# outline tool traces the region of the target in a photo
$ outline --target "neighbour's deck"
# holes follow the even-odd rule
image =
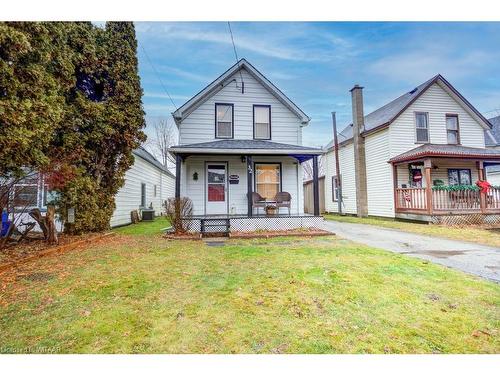
[[[477,190],[458,190],[454,191],[440,190],[430,190],[430,197],[426,188],[397,188],[395,200],[396,204],[396,212],[407,213],[426,213],[436,215],[445,214],[486,213],[500,213],[500,188],[491,187],[486,195]]]

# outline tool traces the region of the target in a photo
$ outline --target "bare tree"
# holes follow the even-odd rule
[[[175,145],[177,136],[177,131],[174,124],[172,122],[165,119],[158,119],[153,123],[155,134],[154,138],[151,141],[151,145],[154,150],[155,154],[158,156],[165,167],[169,168],[175,165],[175,158],[167,151],[171,146]]]
[[[311,180],[313,177],[313,166],[312,159],[302,163],[303,173],[303,180]],[[325,171],[325,167],[324,166],[325,162],[324,155],[320,155],[318,158],[318,176],[320,176],[324,175]]]

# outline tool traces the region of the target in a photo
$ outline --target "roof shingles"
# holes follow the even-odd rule
[[[425,157],[457,157],[466,158],[489,159],[500,159],[500,150],[468,147],[456,145],[434,144],[424,144],[394,157],[389,160],[389,162],[394,163],[414,160]]]
[[[498,116],[488,120],[492,126],[492,127],[489,131],[485,129],[485,134],[486,146],[496,146],[500,145],[500,116]]]
[[[246,149],[251,150],[285,150],[308,151],[317,151],[321,154],[321,149],[296,145],[286,144],[262,140],[254,140],[250,139],[242,140],[229,139],[227,140],[220,140],[208,142],[174,146],[170,148],[174,152],[178,149],[187,149],[191,148],[195,149],[220,150]]]

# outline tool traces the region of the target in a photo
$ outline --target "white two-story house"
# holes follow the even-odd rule
[[[486,147],[486,138],[491,130],[491,124],[442,75],[437,75],[391,102],[365,116],[363,112],[363,89],[357,85],[352,89],[353,122],[338,134],[340,173],[336,171],[335,155],[333,141],[326,146],[325,211],[352,214],[402,218],[442,223],[476,223],[500,221],[500,190],[493,187],[486,192],[477,191],[476,182],[486,180],[485,167],[500,163],[500,150]]]
[[[308,125],[310,118],[281,91],[245,59],[241,59],[172,114],[179,131],[179,144],[169,150],[176,155],[176,197],[190,197],[194,207],[194,216],[207,220],[217,218],[228,220],[232,218],[275,218],[274,222],[300,223],[304,212],[302,185],[302,162],[312,159],[317,167],[317,157],[323,152],[319,149],[302,146],[302,128]],[[230,224],[234,230],[237,225],[235,221]],[[281,223],[274,229],[282,229]],[[315,215],[320,215],[318,206]]]

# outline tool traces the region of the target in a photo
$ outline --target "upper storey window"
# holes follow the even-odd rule
[[[253,108],[254,132],[254,139],[269,140],[271,139],[271,105],[254,105]]]
[[[417,112],[415,113],[416,119],[416,142],[419,143],[428,143],[429,141],[428,115],[428,113],[424,112]]]
[[[226,103],[216,103],[215,106],[216,117],[215,126],[215,138],[233,138],[234,120],[233,122],[234,116],[233,112],[234,110],[234,105]]]
[[[454,114],[447,114],[446,116],[446,120],[447,140],[448,144],[455,144],[455,145],[460,143],[459,130],[458,115]]]

